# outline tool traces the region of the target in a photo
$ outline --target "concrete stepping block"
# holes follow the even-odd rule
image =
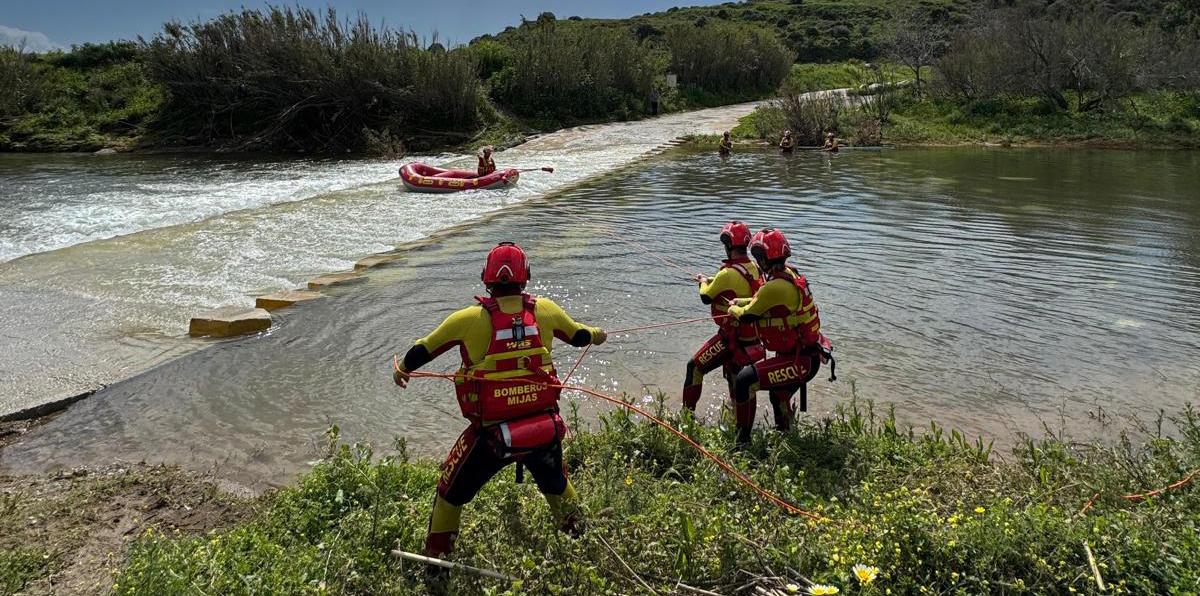
[[[334,273],[323,275],[310,279],[307,283],[308,289],[315,290],[327,287],[342,285],[347,285],[366,282],[369,279],[354,272],[344,272],[342,273]]]
[[[257,297],[255,307],[269,311],[287,308],[299,302],[321,298],[322,294],[316,292],[301,290],[288,290]]]
[[[355,271],[359,271],[387,264],[395,261],[399,259],[401,255],[385,254],[378,254],[365,257],[356,262],[354,266]]]
[[[227,306],[203,313],[190,319],[189,335],[194,336],[228,337],[259,332],[270,328],[272,321],[270,313],[266,309],[235,306]]]

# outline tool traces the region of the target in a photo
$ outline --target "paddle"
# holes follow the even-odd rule
[[[550,173],[554,173],[554,167],[541,167],[539,168],[532,168],[520,169],[517,171],[521,172],[540,171],[544,171]]]

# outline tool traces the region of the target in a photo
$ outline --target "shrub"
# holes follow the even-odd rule
[[[655,70],[648,48],[638,43],[630,32],[606,27],[563,25],[549,18],[532,22],[526,21],[505,40],[512,50],[510,63],[492,78],[491,85],[494,98],[502,105],[524,115],[545,116],[562,120],[597,118],[623,111],[631,115],[640,113],[652,88]]]
[[[424,51],[415,35],[372,26],[365,16],[343,22],[331,7],[323,16],[305,8],[271,8],[224,14],[211,21],[167,24],[162,32],[144,46],[149,71],[171,93],[163,114],[164,130],[200,142],[249,149],[344,151],[364,149],[366,130],[410,140],[444,136],[448,130],[467,131],[478,125],[481,92],[472,60],[461,52]]]
[[[735,93],[752,95],[768,93],[777,88],[789,72],[794,56],[772,33],[765,29],[722,22],[713,22],[693,27],[682,25],[670,27],[666,33],[666,44],[671,54],[671,71],[678,75],[680,84],[703,92],[721,94]]]

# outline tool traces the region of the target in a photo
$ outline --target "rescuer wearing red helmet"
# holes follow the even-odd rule
[[[456,377],[456,395],[463,415],[471,422],[453,446],[442,468],[424,550],[427,556],[439,557],[452,552],[459,528],[461,510],[493,476],[510,463],[518,462],[530,471],[565,532],[576,535],[579,523],[575,492],[566,474],[561,443],[566,427],[558,412],[559,388],[547,386],[559,384],[551,358],[551,344],[555,338],[577,347],[602,344],[607,336],[601,329],[578,324],[553,301],[529,295],[523,291],[531,275],[525,252],[512,242],[502,242],[489,252],[481,277],[490,295],[476,298],[478,303],[455,312],[409,350],[393,375],[397,385],[406,388],[410,373],[457,345],[463,362]]]
[[[741,368],[766,356],[758,340],[755,325],[739,323],[725,312],[734,299],[751,297],[763,283],[758,269],[746,252],[752,235],[747,225],[737,220],[728,223],[722,228],[719,237],[726,250],[726,258],[712,280],[702,276],[698,277],[701,301],[709,306],[718,330],[716,334],[706,341],[688,362],[682,394],[683,407],[694,412],[702,393],[704,376],[720,366],[729,385],[731,399],[733,395],[733,378]]]
[[[756,407],[755,393],[761,389],[769,390],[776,426],[780,431],[790,428],[793,416],[792,399],[796,391],[801,391],[801,410],[806,409],[806,384],[814,377],[822,362],[831,359],[831,343],[820,333],[820,318],[805,277],[786,263],[792,252],[786,238],[779,230],[768,228],[754,235],[748,248],[767,279],[752,299],[739,300],[727,310],[739,323],[755,325],[764,348],[772,352],[773,356],[744,367],[736,376],[734,383],[735,415],[738,444],[749,443]]]

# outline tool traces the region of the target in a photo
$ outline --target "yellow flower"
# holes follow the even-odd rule
[[[974,510],[975,513],[980,514],[984,513],[986,511],[984,507],[980,506],[977,506]]]
[[[839,593],[840,590],[835,586],[830,585],[814,584],[810,589],[810,594],[813,596],[831,596]]]
[[[800,587],[796,584],[790,583],[785,586],[787,593],[799,593]]]
[[[868,584],[875,580],[879,572],[878,568],[874,566],[869,566],[861,564],[855,564],[852,569],[859,582],[863,584]]]
[[[627,475],[624,481],[626,485],[626,486],[630,486],[634,483],[633,482],[631,475]]]

